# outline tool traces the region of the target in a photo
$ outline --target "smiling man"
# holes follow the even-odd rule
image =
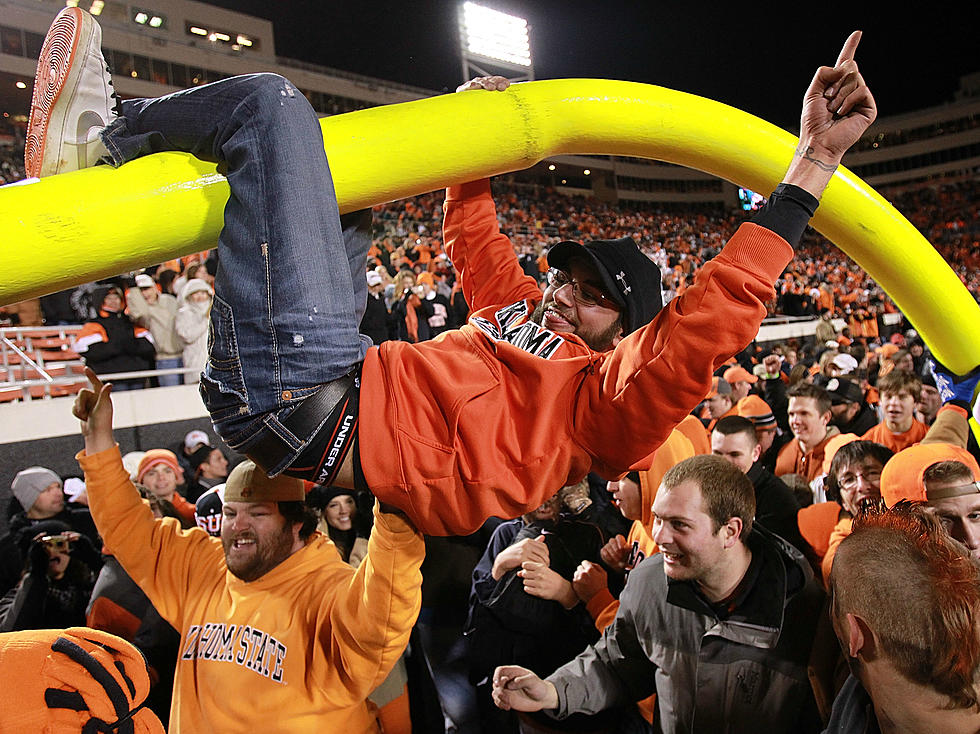
[[[182,532],[174,520],[156,520],[128,478],[113,437],[110,391],[89,369],[91,388],[80,392],[73,412],[81,420],[86,449],[78,455],[85,473],[92,514],[115,556],[161,614],[181,635],[169,731],[274,732],[375,732],[378,726],[364,699],[386,676],[403,651],[420,605],[420,566],[425,550],[419,533],[400,515],[377,510],[367,557],[357,571],[342,561],[329,539],[315,531],[315,517],[306,506],[303,481],[288,476],[270,478],[250,461],[234,468],[226,483],[220,541],[198,528]],[[248,691],[248,695],[227,695],[229,691]]]
[[[591,713],[657,692],[653,719],[654,731],[819,731],[820,723],[807,674],[807,664],[823,596],[804,557],[784,541],[753,523],[755,505],[751,483],[739,469],[719,456],[696,456],[680,463],[665,474],[653,504],[653,537],[661,551],[635,567],[621,596],[617,616],[598,642],[544,680],[521,666],[502,666],[494,672],[494,695],[498,706],[524,711],[547,710],[559,719],[575,712]]]
[[[796,474],[805,478],[808,483],[812,481],[823,472],[824,450],[828,440],[840,432],[836,427],[830,425],[831,415],[831,398],[823,388],[801,381],[789,391],[789,423],[794,439],[790,441],[781,449],[777,458],[774,474],[778,476]]]

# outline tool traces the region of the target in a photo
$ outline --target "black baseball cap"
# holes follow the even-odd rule
[[[836,377],[831,379],[826,383],[825,388],[830,396],[833,404],[838,405],[850,403],[860,403],[864,402],[864,395],[863,391],[859,385],[844,377]]]
[[[574,257],[581,257],[593,263],[602,280],[604,290],[623,310],[623,332],[624,336],[649,323],[662,308],[661,285],[661,275],[659,267],[641,252],[633,238],[625,237],[620,239],[590,241],[583,244],[575,241],[563,241],[552,246],[548,253],[547,260],[550,267],[566,270],[569,263]]]

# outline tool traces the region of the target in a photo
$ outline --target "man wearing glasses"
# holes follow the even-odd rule
[[[364,267],[371,242],[370,210],[340,216],[317,114],[290,81],[271,73],[234,77],[151,100],[125,100],[117,109],[100,51],[101,32],[94,20],[77,7],[59,13],[42,48],[28,132],[26,168],[31,176],[46,176],[102,162],[117,166],[144,154],[182,150],[221,164],[231,191],[219,242],[209,357],[199,388],[216,430],[231,448],[247,455],[271,476],[286,473],[320,483],[367,490],[403,511],[426,534],[470,534],[489,516],[514,517],[540,505],[560,487],[574,484],[591,471],[613,479],[642,463],[706,394],[713,370],[754,338],[774,286],[845,151],[858,140],[876,115],[874,101],[852,58],[861,34],[850,36],[835,67],[819,69],[805,100],[800,145],[783,181],[753,223],[744,224],[719,255],[703,267],[695,284],[661,311],[659,272],[630,241],[556,246],[551,264],[562,272],[543,294],[521,268],[509,241],[499,230],[486,181],[450,188],[446,198],[445,242],[472,312],[469,323],[426,343],[388,342],[378,347],[357,332],[368,294]]]

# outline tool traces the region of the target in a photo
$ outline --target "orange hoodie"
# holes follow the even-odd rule
[[[463,282],[464,296],[473,309],[469,324],[417,345],[391,341],[369,350],[362,371],[360,437],[364,477],[377,498],[403,508],[417,526],[430,534],[470,534],[489,516],[514,517],[540,505],[560,487],[576,483],[591,470],[610,479],[649,466],[649,456],[708,391],[713,370],[752,341],[766,312],[765,303],[774,296],[773,284],[792,254],[790,246],[770,229],[744,223],[719,255],[702,268],[694,285],[669,303],[650,324],[625,337],[614,350],[602,354],[592,351],[577,336],[553,333],[529,320],[542,295],[535,281],[521,271],[509,240],[500,233],[487,181],[449,188],[445,205],[446,248]]]

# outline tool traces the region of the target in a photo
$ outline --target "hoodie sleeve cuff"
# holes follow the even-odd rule
[[[475,198],[491,195],[490,182],[489,178],[486,178],[461,184],[447,187],[446,200],[461,200]]]

